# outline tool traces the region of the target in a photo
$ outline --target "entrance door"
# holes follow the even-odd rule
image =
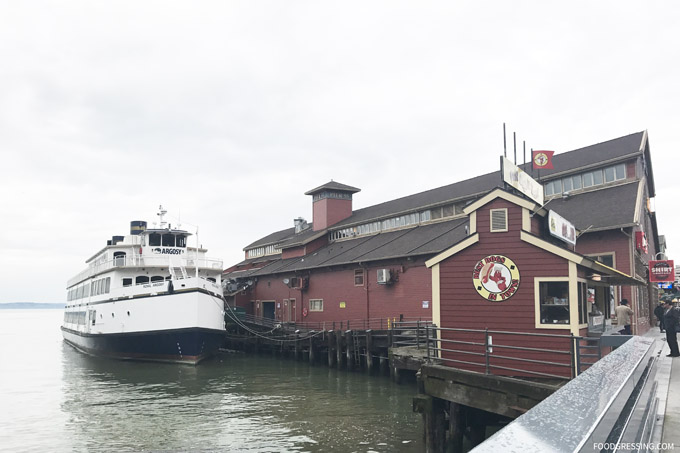
[[[289,300],[288,309],[288,321],[291,322],[296,322],[296,301],[295,299],[291,299]]]
[[[273,301],[263,301],[262,304],[263,316],[264,318],[275,319],[275,302]]]

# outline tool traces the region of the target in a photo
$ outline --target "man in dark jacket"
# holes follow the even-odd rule
[[[664,323],[663,319],[665,310],[663,301],[660,301],[658,305],[654,310],[654,314],[657,318],[659,323],[660,331],[662,333],[664,333]]]
[[[671,352],[666,356],[673,357],[680,357],[680,352],[678,348],[678,344],[676,334],[680,326],[680,310],[674,307],[671,302],[664,302],[664,308],[665,310],[663,319],[666,332],[666,338]]]

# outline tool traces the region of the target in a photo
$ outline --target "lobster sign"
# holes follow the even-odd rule
[[[489,301],[500,302],[508,299],[516,293],[519,287],[520,279],[520,274],[517,265],[510,259],[501,255],[489,255],[478,261],[474,267],[473,272],[473,283],[476,290],[482,297]]]

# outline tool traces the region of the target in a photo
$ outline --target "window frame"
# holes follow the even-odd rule
[[[536,329],[550,329],[571,330],[571,306],[572,304],[570,296],[568,298],[566,307],[568,315],[568,323],[543,323],[541,315],[541,291],[540,293],[541,284],[546,283],[565,283],[567,286],[567,291],[569,291],[570,285],[570,277],[553,277],[548,276],[544,277],[534,277],[534,280],[535,324]]]
[[[508,208],[499,208],[495,209],[489,209],[489,222],[490,220],[489,231],[491,233],[497,233],[508,232],[509,228]],[[505,224],[505,229],[493,229],[493,212],[504,212]]]
[[[364,286],[365,284],[365,272],[363,268],[359,268],[361,269],[355,269],[354,272],[354,286],[358,287],[360,286]],[[359,280],[360,277],[360,282]]]
[[[308,300],[309,310],[311,312],[323,312],[323,299],[310,299]],[[318,304],[320,308],[315,307]]]

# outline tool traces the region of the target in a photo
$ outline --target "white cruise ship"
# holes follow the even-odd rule
[[[65,341],[85,353],[113,358],[176,362],[195,364],[217,351],[225,337],[224,302],[221,285],[222,261],[207,258],[205,249],[198,245],[190,248],[187,244],[190,233],[173,227],[164,221],[165,210],[161,206],[159,228],[147,229],[147,222],[132,221],[130,234],[126,236],[113,236],[106,246],[87,260],[88,268],[67,282],[68,292],[63,324],[61,328]]]

